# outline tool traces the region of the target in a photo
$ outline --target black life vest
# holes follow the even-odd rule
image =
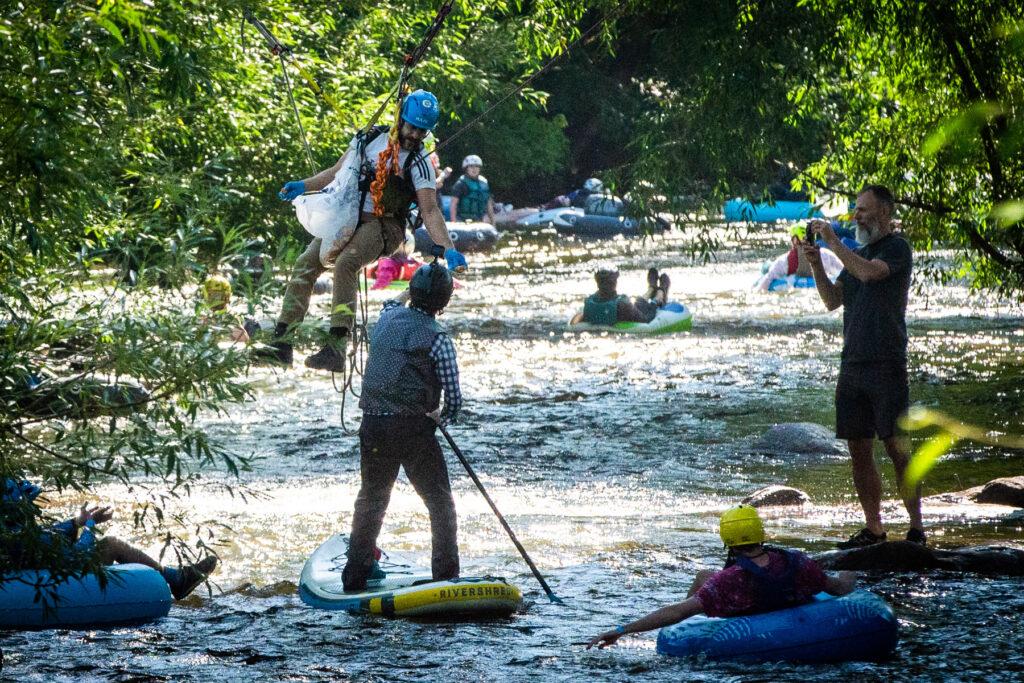
[[[423,148],[422,143],[417,151],[409,153],[402,167],[402,176],[394,173],[388,175],[382,196],[385,214],[394,216],[404,223],[408,216],[410,207],[416,201],[416,191],[411,178],[410,169],[413,163],[422,158]],[[359,188],[360,192],[360,214],[375,177],[376,160],[366,159],[366,149],[375,139],[389,131],[390,127],[386,125],[373,126],[365,135],[360,135],[357,147],[360,158]]]
[[[771,574],[767,569],[758,565],[751,559],[743,555],[736,555],[730,558],[732,562],[742,568],[754,581],[757,588],[757,607],[749,613],[767,612],[791,607],[804,603],[796,594],[796,575],[799,564],[799,560],[796,554],[782,548],[766,547],[764,551],[782,554],[785,564],[783,572],[778,575]]]

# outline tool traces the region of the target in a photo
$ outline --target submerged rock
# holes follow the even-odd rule
[[[974,498],[976,502],[980,503],[1002,505],[1024,508],[1024,476],[997,478],[984,485]]]
[[[968,501],[984,504],[999,505],[1004,505],[1012,507],[1024,508],[1024,476],[998,478],[980,486],[976,486],[968,489],[929,496],[928,499],[943,502],[961,503]]]
[[[43,418],[66,418],[89,419],[101,416],[121,416],[143,409],[149,399],[149,392],[143,387],[133,383],[124,381],[114,384],[98,378],[86,377],[82,378],[59,378],[46,380],[34,387],[26,395],[17,398],[18,407],[27,415]]]
[[[752,493],[741,501],[756,508],[774,506],[789,506],[802,505],[810,501],[808,494],[796,488],[779,485],[770,485]]]
[[[936,570],[956,571],[1001,576],[1024,576],[1024,550],[998,546],[985,546],[948,549],[933,549],[907,541],[891,541],[856,549],[831,551],[815,557],[819,564],[826,570],[852,570],[874,572],[922,572]]]
[[[811,454],[833,456],[845,456],[849,454],[846,444],[836,439],[833,430],[814,423],[783,423],[774,425],[754,443],[754,448],[759,451],[773,453]]]

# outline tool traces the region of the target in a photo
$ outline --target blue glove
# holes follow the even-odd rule
[[[444,257],[449,271],[454,272],[460,268],[464,269],[468,268],[468,264],[464,255],[454,249],[448,249],[445,253]]]
[[[290,181],[285,184],[279,194],[279,198],[285,201],[290,201],[303,194],[306,190],[304,181],[300,180],[296,181]]]

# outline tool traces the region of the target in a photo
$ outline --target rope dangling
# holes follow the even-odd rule
[[[389,173],[401,173],[401,168],[399,162],[400,146],[398,132],[401,118],[401,107],[405,93],[401,93],[397,100],[394,122],[388,134],[387,142],[384,149],[379,155],[376,166],[375,175],[370,187],[370,194],[373,200],[373,212],[375,216],[382,217],[386,212],[383,197]]]

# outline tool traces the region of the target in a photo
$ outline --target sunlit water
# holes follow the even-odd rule
[[[774,423],[800,421],[834,424],[833,393],[841,341],[839,313],[826,313],[813,291],[766,295],[751,291],[762,261],[781,249],[769,235],[751,235],[722,249],[715,263],[693,264],[680,238],[587,243],[544,235],[504,237],[494,255],[478,259],[442,320],[455,336],[467,404],[463,422],[451,431],[565,606],[549,604],[457,461],[451,460],[464,574],[503,574],[525,589],[527,605],[511,619],[484,623],[421,623],[316,611],[301,604],[294,589],[304,558],[332,532],[347,531],[359,482],[357,443],[340,429],[340,400],[327,376],[302,369],[254,371],[254,401],[208,423],[214,433],[257,461],[241,482],[259,497],[244,499],[202,489],[184,504],[198,520],[226,524],[213,596],[192,597],[153,626],[105,631],[2,635],[7,675],[19,680],[608,680],[978,680],[1024,669],[1021,581],[953,575],[866,577],[864,582],[891,601],[900,619],[902,641],[893,659],[880,664],[739,666],[663,658],[654,652],[654,633],[622,640],[612,651],[585,651],[590,636],[683,596],[696,569],[720,565],[723,553],[715,530],[719,512],[762,485],[787,482],[811,494],[808,507],[767,512],[769,533],[780,542],[816,552],[857,529],[860,518],[844,458],[775,457],[754,452],[750,443]],[[955,286],[913,294],[909,311],[912,399],[1000,431],[1021,431],[1023,322],[1014,306]],[[601,266],[621,269],[620,292],[640,294],[650,264],[672,275],[672,295],[695,311],[694,331],[660,339],[569,333],[564,325],[593,287],[592,272]],[[1007,508],[929,503],[924,510],[934,545],[1020,542],[1024,517]],[[926,494],[958,489],[1024,470],[1021,454],[966,443],[945,460],[926,483]],[[403,478],[395,490],[380,544],[429,559],[429,525],[423,505]],[[907,529],[903,508],[890,500],[884,509],[895,536]],[[113,487],[102,492],[109,500],[130,506],[129,492]],[[345,417],[350,426],[359,418],[350,396]],[[130,539],[133,531],[122,522],[109,531]]]

